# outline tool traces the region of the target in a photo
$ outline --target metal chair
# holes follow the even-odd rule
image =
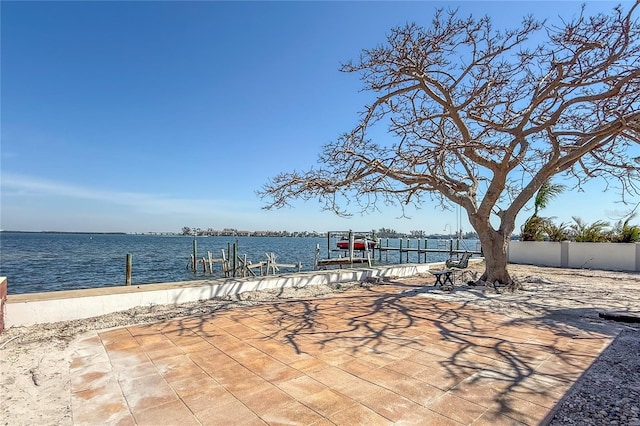
[[[472,257],[472,253],[470,252],[465,252],[459,260],[455,261],[451,259],[448,259],[445,263],[446,267],[449,268],[464,269],[468,267],[468,263],[470,258]]]

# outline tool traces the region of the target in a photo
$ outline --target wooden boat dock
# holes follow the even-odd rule
[[[459,257],[464,253],[470,252],[474,255],[482,256],[482,251],[479,245],[472,248],[465,247],[462,239],[446,239],[438,240],[438,247],[428,247],[428,239],[397,238],[398,245],[392,245],[394,239],[388,238],[384,239],[377,238],[369,232],[339,231],[328,231],[327,236],[327,258],[321,258],[319,244],[316,250],[316,258],[315,263],[316,269],[325,269],[331,266],[346,267],[365,264],[371,266],[376,257],[379,262],[389,263],[389,253],[397,253],[397,263],[428,263],[429,254],[446,254],[451,258]],[[375,243],[371,247],[367,244],[364,250],[357,250],[353,249],[356,236]],[[336,237],[348,238],[350,242],[349,249],[336,248]],[[337,251],[339,257],[333,257]]]
[[[319,259],[316,261],[316,265],[320,270],[324,267],[331,266],[340,266],[367,264],[370,266],[371,261],[367,258],[363,258],[359,257],[351,258],[343,257],[345,258],[337,258]]]

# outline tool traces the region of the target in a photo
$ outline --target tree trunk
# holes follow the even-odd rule
[[[478,232],[485,260],[485,271],[480,280],[494,285],[497,280],[500,284],[507,285],[513,283],[507,269],[507,252],[510,236],[503,232],[490,229],[486,229],[482,232]]]

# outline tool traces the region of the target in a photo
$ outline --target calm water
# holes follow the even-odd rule
[[[8,277],[8,294],[15,294],[124,285],[125,279],[126,253],[133,255],[132,284],[140,284],[195,280],[213,277],[209,273],[198,272],[194,274],[188,267],[193,249],[193,237],[183,236],[161,236],[24,233],[0,233],[0,276]],[[238,242],[238,255],[256,263],[266,259],[265,252],[276,252],[278,263],[302,263],[302,271],[313,270],[316,244],[321,246],[321,257],[327,258],[327,238],[240,237],[197,237],[198,256],[203,258],[210,250],[214,258],[221,258],[221,249],[227,250],[228,244]],[[389,253],[388,262],[384,253],[382,263],[398,263],[398,253]],[[444,260],[447,255],[429,254],[429,262]],[[429,248],[438,248],[444,241],[429,240]],[[214,267],[214,277],[223,277],[218,262]],[[463,249],[475,249],[475,242],[463,242]],[[399,239],[389,240],[389,246],[399,246]],[[410,262],[418,261],[415,253],[410,256]],[[294,270],[281,269],[282,273]],[[332,253],[332,257],[338,257],[338,253]],[[374,260],[379,261],[377,252]],[[333,239],[330,244],[335,247]],[[413,240],[412,247],[417,243]]]

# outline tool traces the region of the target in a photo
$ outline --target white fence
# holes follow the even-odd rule
[[[596,269],[618,271],[640,271],[640,243],[581,243],[565,241],[561,242],[510,241],[508,259],[510,263],[571,268]]]

